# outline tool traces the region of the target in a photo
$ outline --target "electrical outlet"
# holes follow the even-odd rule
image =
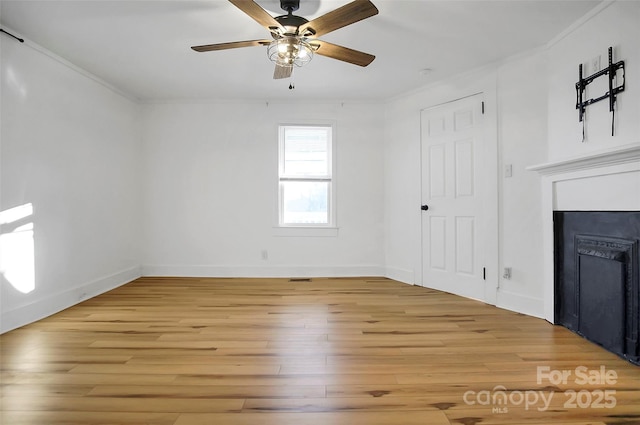
[[[512,275],[512,268],[510,267],[505,267],[504,270],[503,274],[503,278],[508,280],[511,279]]]

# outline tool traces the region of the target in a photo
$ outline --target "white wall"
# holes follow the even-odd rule
[[[547,122],[546,118],[547,100],[546,92],[547,84],[546,73],[547,65],[545,52],[537,51],[500,65],[498,69],[498,103],[500,159],[499,198],[500,206],[500,273],[504,267],[512,268],[512,279],[504,279],[501,272],[497,305],[541,317],[543,310],[543,288],[541,281],[543,270],[541,225],[542,227],[540,181],[539,176],[526,170],[528,166],[545,161],[547,153]],[[505,165],[511,165],[513,176],[506,178],[504,172]]]
[[[421,284],[420,256],[421,248],[420,230],[421,222],[421,214],[419,208],[421,204],[420,165],[420,110],[424,105],[411,99],[403,98],[387,105],[385,113],[384,171],[385,179],[384,183],[385,255],[386,276],[406,283]]]
[[[594,152],[640,142],[640,65],[640,1],[618,1],[605,6],[552,45],[548,49],[549,71],[548,97],[549,101],[548,119],[549,123],[549,161],[584,155]],[[611,137],[611,116],[607,99],[589,106],[586,111],[586,141],[581,143],[582,125],[578,121],[578,113],[575,107],[576,90],[574,85],[578,80],[578,65],[600,54],[602,66],[606,66],[608,62],[607,50],[612,45],[614,52],[613,61],[625,60],[626,73],[626,90],[618,95],[616,114],[615,136]],[[600,77],[588,87],[587,98],[602,96],[608,90],[606,77]],[[585,75],[591,75],[593,71],[586,68]]]
[[[137,105],[68,64],[28,42],[21,44],[8,37],[0,37],[2,94],[0,212],[24,205],[32,205],[33,213],[17,221],[5,217],[1,237],[1,330],[5,331],[46,316],[132,279],[140,275],[140,208],[139,187],[140,143]],[[32,223],[33,233],[28,230]]]
[[[379,275],[384,273],[383,236],[383,168],[382,151],[383,115],[381,106],[368,104],[226,103],[155,103],[144,106],[144,153],[146,160],[144,175],[145,208],[144,273],[151,275],[224,276],[310,276]],[[276,234],[274,228],[277,224],[278,123],[312,123],[335,122],[334,142],[337,149],[336,179],[338,236],[289,237]],[[268,260],[262,259],[262,251],[267,251]]]

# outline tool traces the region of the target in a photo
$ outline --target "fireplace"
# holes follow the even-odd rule
[[[612,352],[636,364],[640,364],[640,337],[639,333],[640,309],[639,269],[640,265],[640,211],[554,211],[555,306],[555,321]]]
[[[599,151],[592,151],[578,156],[527,167],[541,176],[543,227],[543,317],[551,323],[561,324],[618,354],[637,363],[638,359],[638,259],[638,234],[633,235],[626,229],[638,227],[637,216],[640,211],[640,142]],[[635,224],[619,223],[620,230],[609,229],[609,217],[623,217],[628,213],[635,214]],[[596,228],[591,224],[579,224],[583,218],[594,218],[604,226]],[[566,232],[573,232],[573,236],[567,237],[560,248],[558,238]],[[557,270],[563,262],[569,262],[574,271]],[[600,308],[606,304],[610,307]]]

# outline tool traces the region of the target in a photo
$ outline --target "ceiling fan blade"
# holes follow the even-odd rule
[[[261,25],[271,31],[274,28],[279,28],[284,30],[280,23],[277,22],[274,17],[265,10],[253,0],[228,0],[233,4]]]
[[[198,52],[204,52],[237,48],[255,46],[262,46],[270,44],[271,40],[251,40],[247,41],[231,42],[203,45],[197,46],[193,46],[190,48]]]
[[[370,54],[348,48],[319,40],[313,40],[309,42],[315,46],[319,46],[315,53],[316,54],[350,63],[364,67],[370,64],[375,58],[375,56]]]
[[[288,78],[292,75],[293,71],[293,65],[284,65],[276,64],[275,67],[273,78],[276,79],[281,79]]]
[[[370,0],[356,0],[306,23],[299,27],[299,34],[304,35],[307,30],[311,29],[315,36],[321,36],[330,32],[378,14],[378,10]]]

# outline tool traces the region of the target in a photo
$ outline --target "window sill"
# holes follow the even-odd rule
[[[293,226],[288,227],[273,227],[273,236],[280,237],[337,237],[339,228],[335,227],[313,227]]]

